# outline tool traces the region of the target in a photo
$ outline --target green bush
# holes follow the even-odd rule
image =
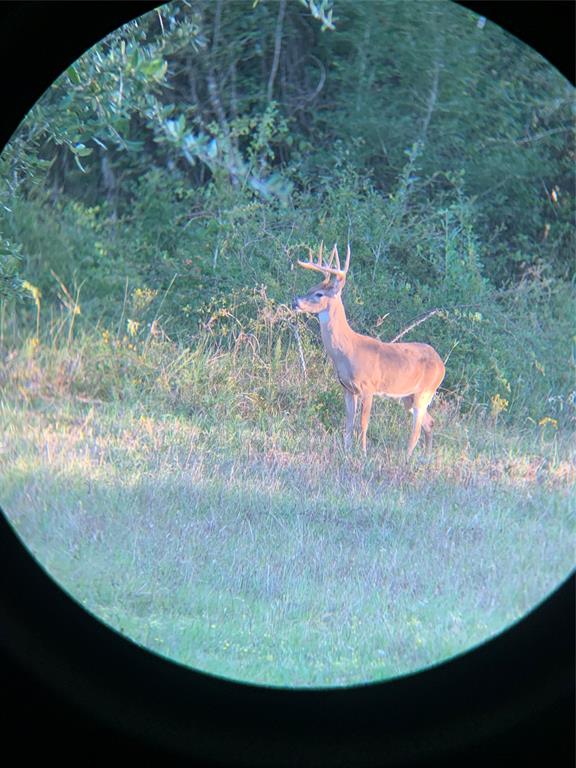
[[[20,200],[9,217],[11,240],[22,254],[22,276],[41,289],[44,315],[50,306],[63,309],[62,283],[82,308],[75,327],[87,329],[99,325],[121,335],[130,332],[143,340],[160,329],[172,339],[189,345],[202,334],[214,345],[231,350],[241,337],[256,339],[262,356],[270,363],[296,342],[289,308],[291,296],[310,286],[309,274],[293,267],[296,259],[307,256],[307,249],[337,240],[343,253],[349,235],[353,257],[344,301],[353,328],[389,341],[420,316],[436,309],[433,315],[402,337],[402,341],[428,341],[448,360],[444,390],[465,408],[480,406],[503,417],[540,419],[546,417],[572,419],[574,362],[571,356],[573,293],[571,286],[541,268],[517,285],[499,292],[486,276],[485,264],[491,255],[475,231],[477,212],[474,202],[466,198],[456,178],[451,193],[443,192],[442,205],[415,203],[408,193],[414,158],[410,157],[395,195],[385,197],[351,170],[341,171],[340,186],[330,185],[323,197],[299,192],[290,207],[259,200],[251,190],[214,185],[202,190],[187,190],[156,170],[142,176],[132,187],[132,202],[117,220],[106,207],[87,207],[75,200],[61,200],[53,207],[44,199]],[[314,318],[299,321],[308,355],[322,355]],[[330,403],[321,399],[317,404],[321,418],[329,420]],[[30,326],[36,314],[29,304],[27,311]]]

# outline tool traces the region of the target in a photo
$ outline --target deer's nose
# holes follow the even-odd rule
[[[293,297],[292,303],[291,307],[293,308],[291,309],[298,309],[298,297]]]

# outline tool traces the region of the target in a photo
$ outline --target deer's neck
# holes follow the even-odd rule
[[[344,307],[341,299],[339,296],[329,303],[329,307],[318,314],[320,323],[322,340],[328,354],[334,359],[341,355],[346,355],[349,348],[352,336],[354,332],[349,325],[346,316]]]

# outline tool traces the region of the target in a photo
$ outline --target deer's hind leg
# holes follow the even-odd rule
[[[425,445],[427,454],[431,452],[433,439],[433,432],[434,420],[426,410],[422,424],[422,428],[424,431]]]
[[[405,407],[408,411],[412,411],[413,419],[413,429],[409,440],[407,452],[407,458],[410,458],[413,451],[418,440],[422,429],[424,430],[426,449],[428,453],[431,450],[433,421],[432,417],[427,413],[427,409],[433,397],[434,392],[424,392],[417,395],[405,397],[402,401]]]

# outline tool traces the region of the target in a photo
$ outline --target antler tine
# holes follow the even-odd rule
[[[350,245],[348,241],[347,248],[347,252],[345,264],[343,272],[344,275],[347,274],[349,268],[350,258]]]
[[[315,262],[313,253],[312,249],[308,247],[309,258],[307,262],[301,260],[297,260],[298,265],[304,268],[310,269],[321,272],[322,274],[326,275],[326,268],[322,265],[323,253],[323,241],[320,246],[317,263]]]
[[[342,270],[337,249],[337,244],[334,245],[327,265],[323,265],[323,240],[319,249],[318,262],[314,264],[312,250],[308,247],[309,255],[309,262],[304,262],[298,259],[297,263],[304,268],[312,269],[320,272],[325,275],[334,275],[341,278],[345,277],[348,270],[350,259],[350,247],[348,243],[346,263]],[[332,267],[333,260],[336,259],[336,268]]]
[[[338,252],[337,245],[335,242],[333,249],[331,262],[334,257],[335,257],[336,261],[336,268],[338,273],[342,272],[341,271],[341,267]]]
[[[330,253],[329,259],[327,265],[328,268],[331,268],[334,260],[335,251],[334,248],[333,248]]]

